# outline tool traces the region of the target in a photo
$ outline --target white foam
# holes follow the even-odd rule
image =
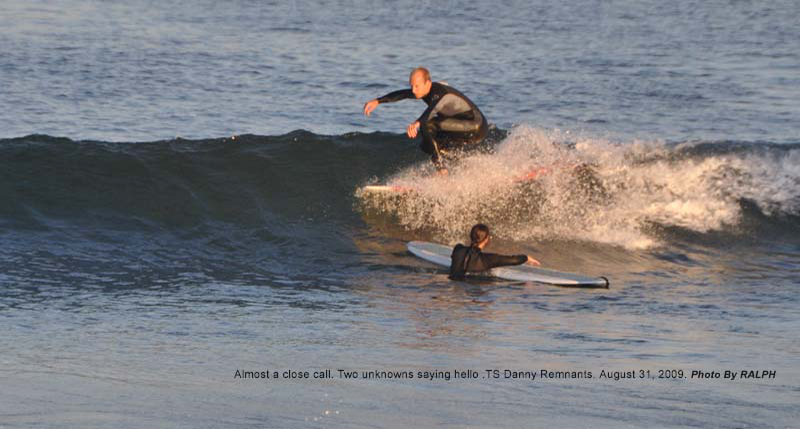
[[[447,177],[436,177],[428,165],[412,166],[389,179],[390,184],[416,187],[419,192],[369,203],[394,214],[400,224],[413,229],[428,228],[434,230],[440,240],[450,242],[461,240],[472,224],[480,222],[489,224],[497,236],[522,241],[549,239],[589,241],[617,245],[632,249],[648,248],[661,244],[648,225],[675,226],[698,232],[714,231],[736,225],[742,216],[739,200],[749,199],[768,215],[800,212],[800,151],[769,151],[681,156],[690,144],[677,147],[658,142],[613,142],[606,139],[573,135],[569,132],[517,126],[493,153],[470,155],[453,167]],[[580,180],[576,165],[589,164],[595,181],[603,190],[598,192],[586,190],[591,181]],[[514,178],[541,167],[552,169],[530,185],[515,183]]]

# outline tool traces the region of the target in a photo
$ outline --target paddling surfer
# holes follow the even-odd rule
[[[457,244],[454,248],[451,257],[450,273],[449,277],[454,280],[463,280],[466,272],[484,272],[496,267],[518,265],[525,263],[532,265],[540,265],[540,262],[525,254],[510,256],[488,253],[483,253],[482,249],[488,245],[491,237],[487,226],[483,224],[475,224],[470,231],[470,246],[465,246],[461,244]]]
[[[421,99],[429,106],[416,121],[408,125],[406,131],[409,138],[415,138],[420,132],[423,140],[420,149],[429,154],[438,171],[443,174],[447,173],[443,157],[450,151],[464,146],[477,144],[485,138],[488,132],[488,124],[485,117],[476,105],[462,93],[446,84],[431,81],[430,74],[426,68],[418,67],[412,71],[409,77],[410,89],[398,90],[367,102],[364,106],[364,114],[368,116],[380,103],[389,103],[411,98]]]

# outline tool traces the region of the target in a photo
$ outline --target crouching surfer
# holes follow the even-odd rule
[[[421,116],[407,127],[408,138],[415,138],[420,130],[422,135],[421,150],[430,155],[435,166],[442,175],[447,173],[444,163],[444,157],[453,150],[480,143],[488,135],[488,124],[485,117],[477,106],[462,93],[446,84],[438,82],[432,82],[429,71],[422,66],[413,70],[409,78],[410,89],[398,90],[367,102],[364,106],[364,114],[368,116],[380,103],[388,103],[413,98],[422,99],[428,106]]]

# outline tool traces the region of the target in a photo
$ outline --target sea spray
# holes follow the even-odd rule
[[[650,248],[662,244],[659,227],[676,227],[699,233],[724,230],[734,232],[741,221],[743,203],[749,202],[769,216],[794,215],[800,212],[800,150],[793,146],[775,146],[694,143],[674,144],[642,141],[614,142],[607,139],[573,135],[568,132],[517,126],[492,152],[467,155],[451,166],[449,176],[437,176],[426,164],[411,166],[388,178],[388,184],[415,188],[415,192],[378,195],[356,192],[365,210],[375,210],[390,214],[397,223],[408,229],[429,229],[440,242],[459,241],[473,223],[490,223],[496,235],[519,241],[557,240],[588,241],[622,246],[631,249]],[[534,180],[521,180],[532,171],[537,175]]]

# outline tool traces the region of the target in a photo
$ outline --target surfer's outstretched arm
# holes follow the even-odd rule
[[[481,256],[482,261],[487,268],[488,269],[505,266],[518,265],[524,264],[526,262],[538,264],[538,261],[526,255],[519,255],[509,256],[491,253],[482,253]]]
[[[387,103],[399,101],[406,99],[412,98],[416,98],[412,90],[410,89],[404,89],[400,90],[394,91],[383,96],[377,99],[381,103]]]
[[[482,253],[482,259],[486,267],[490,269],[497,267],[524,264],[527,260],[527,255],[518,255],[510,256],[491,253]]]
[[[369,116],[374,109],[381,103],[387,103],[394,102],[410,98],[416,98],[412,90],[408,89],[394,91],[376,99],[371,100],[364,104],[364,114]]]

